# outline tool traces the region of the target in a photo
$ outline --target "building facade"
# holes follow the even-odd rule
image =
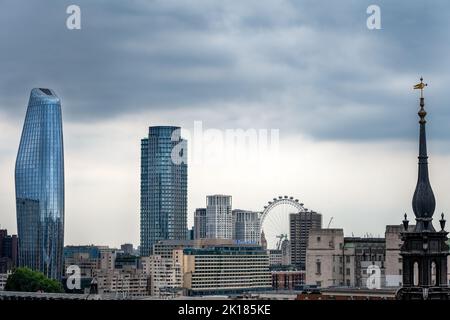
[[[236,294],[253,291],[262,291],[270,289],[272,285],[271,276],[269,269],[269,262],[267,252],[260,247],[244,246],[230,245],[232,246],[220,246],[204,248],[185,248],[183,251],[183,286],[185,290],[185,294],[189,296],[204,295]]]
[[[343,248],[344,244],[344,236],[343,229],[316,229],[309,234],[308,247],[306,257],[306,285],[315,285],[324,288],[332,286],[343,286],[344,284]]]
[[[16,207],[19,243],[19,265],[43,272],[46,276],[57,279],[62,277],[64,237],[64,165],[62,121],[60,100],[51,89],[35,88],[31,92],[18,152],[15,169]]]
[[[194,213],[194,239],[205,239],[206,237],[206,227],[207,223],[206,216],[206,208],[197,208]]]
[[[209,239],[233,239],[233,231],[232,208],[232,197],[227,195],[212,195],[207,197],[206,218],[207,222],[206,237]]]
[[[397,288],[401,286],[402,264],[402,258],[400,254],[400,248],[402,244],[400,226],[391,226],[386,226],[385,238],[359,237],[344,237],[342,229],[319,229],[311,231],[307,253],[306,278],[308,285],[318,285],[324,288],[332,286],[359,288]]]
[[[386,281],[386,287],[402,287],[402,277],[403,271],[402,260],[403,260],[400,254],[400,249],[403,243],[401,236],[401,232],[403,232],[403,226],[399,225],[387,225],[386,228],[385,234],[386,250],[385,255],[386,259],[385,263]],[[410,231],[414,230],[415,225],[410,225],[409,228]]]
[[[272,271],[272,290],[297,290],[302,287],[305,283],[305,279],[306,273],[302,270],[282,270],[278,271]]]
[[[122,252],[129,255],[133,255],[135,252],[134,247],[133,249],[133,244],[130,243],[126,243],[121,245],[121,251],[124,251]]]
[[[309,234],[310,230],[315,229],[320,229],[322,226],[322,215],[313,211],[305,211],[307,212],[302,212],[290,214],[289,218],[290,230],[290,239],[291,259],[291,263],[299,269],[304,271],[305,267],[306,257],[306,252],[308,245]]]
[[[141,269],[125,270],[117,269],[111,271],[99,270],[96,275],[96,279],[99,293],[104,294],[112,294],[121,298],[145,296],[149,296],[148,283],[148,277]]]
[[[149,137],[141,140],[141,186],[140,209],[141,213],[140,228],[141,245],[140,250],[141,257],[152,254],[153,244],[160,240],[173,239],[187,239],[187,142],[180,137],[180,127],[159,126],[149,128]]]
[[[143,258],[142,263],[144,273],[148,276],[149,291],[150,295],[160,297],[173,297],[182,295],[183,278],[182,269],[183,253],[183,249],[176,249],[172,251],[172,258],[163,257],[160,255],[153,255]]]
[[[236,209],[232,211],[233,235],[233,239],[237,241],[242,243],[253,244],[259,244],[261,235],[260,232],[260,220],[258,212]]]

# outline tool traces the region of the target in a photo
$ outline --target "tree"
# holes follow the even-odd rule
[[[33,292],[42,291],[48,293],[60,293],[64,292],[63,288],[60,282],[52,279],[47,278],[43,273],[31,270],[32,269],[21,267],[23,268],[17,268],[8,278],[5,287],[5,291]]]

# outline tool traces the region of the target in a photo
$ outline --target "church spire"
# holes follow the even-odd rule
[[[426,122],[425,118],[427,114],[424,107],[425,105],[424,100],[423,91],[427,84],[423,83],[423,78],[421,78],[420,83],[414,86],[414,89],[421,89],[420,104],[420,109],[418,113],[420,119],[419,122],[420,126],[419,145],[418,179],[412,202],[413,210],[416,217],[416,231],[435,231],[432,224],[432,217],[436,206],[435,199],[429,180],[428,167],[428,161],[426,139],[426,132],[425,128]]]

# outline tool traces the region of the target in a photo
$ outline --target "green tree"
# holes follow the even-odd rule
[[[55,280],[47,278],[44,274],[40,272],[34,271],[28,268],[17,268],[8,278],[4,290],[7,291],[34,292],[41,291],[49,293],[60,293],[64,292],[63,288],[61,283]]]

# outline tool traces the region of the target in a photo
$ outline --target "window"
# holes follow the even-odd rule
[[[413,273],[414,277],[413,280],[414,280],[413,284],[414,286],[418,286],[419,282],[419,267],[418,262],[415,262],[413,266]]]
[[[321,263],[322,262],[318,261],[316,263],[316,274],[321,274]]]
[[[399,275],[402,275],[402,269],[399,269],[398,271]]]
[[[321,241],[321,237],[319,235],[317,238],[317,242],[320,242]]]
[[[350,274],[350,268],[346,268],[346,275],[349,276]]]
[[[346,263],[350,263],[350,256],[346,256]]]
[[[402,263],[402,258],[398,258],[398,262],[401,263]]]
[[[346,282],[346,286],[350,287],[351,284],[349,279],[347,279]]]
[[[321,281],[316,281],[316,285],[319,287],[321,287],[322,283]]]
[[[436,264],[433,260],[431,267],[431,283],[433,286],[437,285],[436,268]]]

